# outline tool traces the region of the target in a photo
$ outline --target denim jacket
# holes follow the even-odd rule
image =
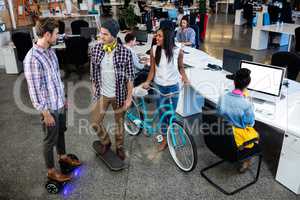
[[[234,126],[240,128],[245,128],[248,126],[253,127],[255,122],[255,118],[253,110],[253,105],[243,96],[229,92],[219,99],[219,101],[217,107],[218,113],[224,117],[227,120]]]

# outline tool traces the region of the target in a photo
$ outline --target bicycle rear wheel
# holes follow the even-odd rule
[[[171,125],[168,127],[167,136],[167,141],[169,149],[169,151],[173,159],[176,164],[182,171],[187,172],[192,171],[195,167],[197,163],[197,151],[196,146],[194,142],[193,137],[189,135],[188,130],[183,127],[182,123],[181,123],[177,121],[173,121]]]
[[[142,127],[142,123],[144,119],[143,114],[140,112],[135,100],[132,100],[132,104],[130,108],[126,111],[125,116],[124,123],[124,127],[126,131],[129,135],[136,135],[140,134],[143,128]]]

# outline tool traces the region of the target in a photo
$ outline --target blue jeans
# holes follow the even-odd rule
[[[169,98],[163,96],[159,96],[159,97],[157,101],[157,109],[160,105],[167,104],[171,104],[174,112],[176,111],[179,95],[179,94],[176,95]],[[161,86],[156,84],[156,86],[161,93],[164,94],[174,93],[179,91],[179,84],[177,84],[169,86]],[[163,135],[166,135],[168,126],[169,125],[170,115],[166,117],[163,120],[160,128]],[[164,108],[160,110],[160,117],[166,112],[170,110],[169,108]]]

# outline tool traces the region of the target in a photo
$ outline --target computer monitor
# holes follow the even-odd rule
[[[231,73],[234,73],[240,69],[240,62],[243,60],[249,61],[253,61],[253,56],[246,54],[234,51],[228,49],[224,49],[223,54],[223,69]]]
[[[251,97],[255,98],[259,100],[262,100],[270,102],[276,102],[281,96],[281,90],[284,77],[285,73],[285,68],[269,65],[262,64],[246,61],[242,61],[241,64],[241,68],[246,68],[250,70],[251,71],[250,78],[251,76],[251,81],[249,86],[248,87]]]
[[[138,45],[144,45],[144,43],[147,43],[148,39],[148,35],[147,31],[140,30],[136,30],[135,32],[134,30],[134,34],[136,38],[136,40],[138,43]]]

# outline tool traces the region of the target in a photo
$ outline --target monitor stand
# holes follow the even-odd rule
[[[263,103],[268,102],[266,101],[255,97],[251,97],[253,101],[253,103],[260,104],[265,104]]]

